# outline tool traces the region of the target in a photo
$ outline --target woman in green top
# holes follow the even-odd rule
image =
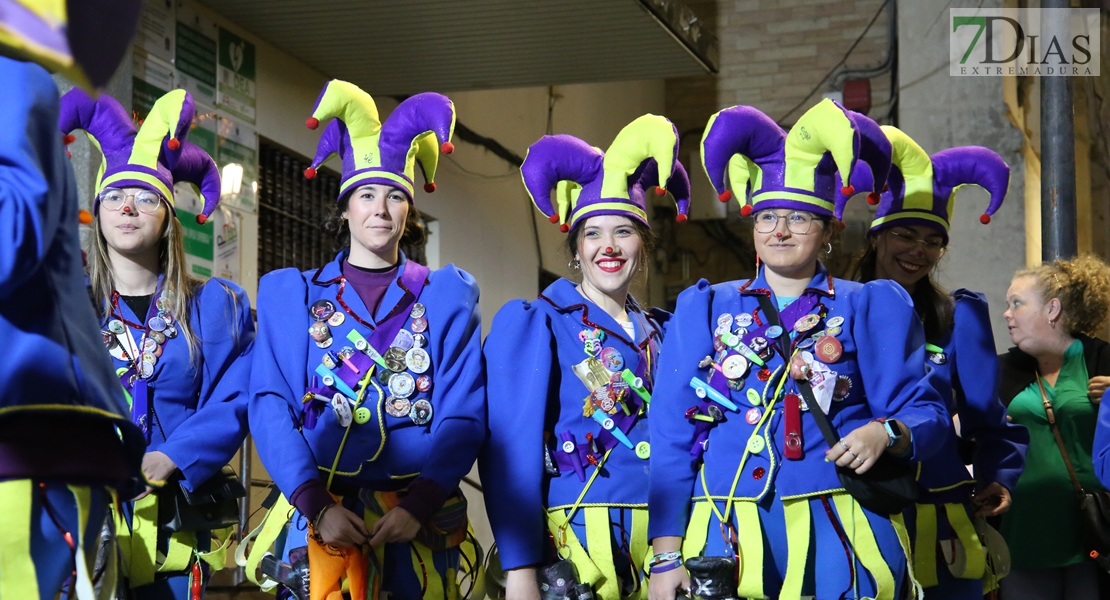
[[[1098,599],[1097,567],[1080,541],[1081,520],[1071,478],[1047,418],[1041,388],[1051,404],[1063,443],[1081,485],[1087,491],[1105,490],[1093,472],[1092,449],[1099,402],[1110,380],[1110,344],[1088,336],[1102,326],[1110,312],[1110,267],[1093,255],[1052,262],[1017,272],[1007,293],[1008,308],[1004,315],[1015,347],[1000,358],[1003,403],[1008,403],[1009,418],[1029,429],[1030,440],[1024,471],[1014,491],[1012,508],[1002,519],[1001,531],[1009,546],[1012,564],[1010,575],[1001,583],[1005,600]]]

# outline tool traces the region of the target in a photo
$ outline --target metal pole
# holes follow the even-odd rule
[[[247,493],[240,503],[240,524],[238,537],[240,544],[250,530],[251,501],[252,489],[251,471],[252,441],[251,437],[247,434],[240,448],[240,465],[239,476],[242,484]],[[240,567],[234,572],[233,584],[237,586],[247,582],[245,568]]]
[[[1075,171],[1073,101],[1070,76],[1041,76],[1041,215],[1042,259],[1046,261],[1075,256],[1077,252],[1076,177]],[[1044,20],[1046,32],[1069,32],[1066,11],[1050,11]],[[1070,8],[1069,0],[1043,0],[1043,8]]]

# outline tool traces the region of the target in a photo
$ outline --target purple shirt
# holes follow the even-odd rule
[[[383,297],[391,284],[398,276],[398,264],[384,269],[368,269],[352,265],[345,260],[342,264],[342,274],[347,281],[360,297],[364,304],[372,313],[376,314]]]

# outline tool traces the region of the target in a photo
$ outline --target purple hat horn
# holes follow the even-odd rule
[[[551,192],[560,181],[568,180],[583,186],[596,180],[600,175],[603,159],[603,154],[583,141],[570,135],[561,134],[545,136],[530,146],[521,168],[521,174],[527,191],[536,207],[553,223],[562,221],[560,229],[564,232],[569,231],[569,225],[565,222],[569,206],[563,206],[562,199],[557,210],[550,200]]]
[[[729,169],[729,164],[735,155],[740,155],[750,162],[758,163],[763,159],[777,155],[783,157],[786,134],[770,117],[750,106],[736,106],[721,111],[712,117],[701,142],[702,161],[706,172],[717,193],[719,201],[728,202],[733,195],[725,181],[725,176]],[[752,207],[747,203],[754,181],[746,181],[741,212],[749,215]]]
[[[332,119],[325,127],[320,138],[315,156],[311,164],[304,172],[305,179],[314,179],[317,173],[317,169],[327,161],[333,155],[338,153],[343,161],[348,159],[349,150],[344,143],[347,136],[343,132],[344,125],[340,119]]]
[[[101,150],[105,163],[127,162],[137,130],[128,113],[120,103],[110,96],[103,94],[95,101],[82,89],[74,88],[61,97],[58,125],[67,144],[74,141],[73,131],[81,130],[94,139]]]
[[[221,192],[221,184],[219,171],[213,160],[202,148],[184,139],[181,143],[178,157],[172,170],[172,174],[175,181],[184,181],[197,186],[204,201],[204,207],[201,213],[196,216],[197,223],[204,225],[219,204]]]
[[[978,185],[990,193],[990,201],[987,209],[980,217],[981,224],[989,224],[992,216],[1002,205],[1009,187],[1010,168],[996,152],[982,146],[966,146],[948,149],[930,156],[934,172],[934,195],[942,198],[946,197],[951,198],[958,188],[964,185]]]
[[[452,101],[444,95],[432,92],[425,92],[410,97],[400,103],[382,125],[380,146],[384,165],[390,153],[400,153],[392,160],[397,160],[403,171],[409,151],[415,147],[417,163],[419,162],[426,181],[424,188],[427,193],[434,192],[435,188],[433,181],[439,154],[434,151],[429,152],[420,147],[420,137],[431,131],[436,137],[438,142],[438,150],[444,154],[450,154],[455,150],[451,140],[455,123],[455,111]]]
[[[688,174],[681,162],[677,160],[674,163],[674,171],[666,183],[665,193],[670,193],[674,199],[678,212],[676,218],[677,222],[685,222],[688,218],[691,192]],[[645,162],[639,178],[634,187],[630,189],[630,193],[644,194],[653,187],[657,187],[659,182],[658,165],[655,160],[650,159]],[[645,207],[647,202],[641,202]]]

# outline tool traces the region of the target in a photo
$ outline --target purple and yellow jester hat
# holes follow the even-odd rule
[[[892,126],[883,126],[882,130],[893,145],[893,166],[890,173],[888,189],[882,193],[870,231],[875,231],[898,224],[909,225],[926,225],[941,231],[947,243],[957,190],[966,185],[978,185],[990,194],[989,206],[979,219],[981,223],[988,224],[993,214],[1001,207],[1007,193],[1011,169],[996,152],[981,146],[967,146],[948,149],[930,156],[904,132]],[[869,202],[876,204],[870,196]]]
[[[754,211],[770,208],[801,210],[828,217],[842,218],[844,204],[836,199],[838,176],[843,185],[840,191],[848,197],[855,193],[853,173],[859,164],[865,165],[875,181],[885,182],[890,168],[891,149],[877,125],[865,116],[849,111],[834,101],[825,99],[806,112],[787,133],[765,114],[750,106],[736,106],[722,110],[710,118],[702,139],[701,150],[703,166],[721,201],[728,202],[735,191],[741,204],[741,214],[747,216]]]
[[[607,151],[602,151],[573,136],[562,134],[545,136],[530,146],[520,170],[526,190],[536,207],[565,233],[583,219],[598,215],[618,215],[630,217],[650,227],[646,209],[645,189],[655,186],[657,195],[672,194],[678,209],[677,221],[682,222],[686,220],[689,207],[690,187],[687,173],[677,159],[679,136],[673,124],[664,117],[648,114],[636,119],[619,132]],[[555,204],[551,199],[551,190],[555,190]]]
[[[90,90],[106,85],[130,46],[142,4],[141,0],[0,0],[0,55],[37,63],[51,71],[61,73],[78,85]]]
[[[311,130],[325,124],[315,157],[310,167],[305,170],[305,178],[313,179],[317,169],[335,153],[342,159],[342,177],[338,199],[359,186],[370,184],[384,184],[404,190],[411,201],[414,196],[415,165],[419,164],[425,179],[424,191],[435,192],[434,178],[440,153],[449,154],[455,149],[451,141],[455,124],[455,109],[450,99],[440,94],[428,92],[412,96],[401,102],[384,122],[380,120],[376,104],[371,96],[354,84],[339,80],[331,80],[324,87],[306,124]]]
[[[175,214],[173,186],[175,182],[187,182],[197,187],[204,200],[204,209],[195,219],[203,225],[218,205],[221,193],[219,172],[213,160],[203,149],[185,139],[191,126],[195,110],[194,101],[185,90],[173,90],[157,100],[143,123],[137,130],[129,114],[117,100],[103,93],[95,101],[80,88],[73,88],[61,98],[59,126],[68,144],[74,140],[73,132],[83,130],[102,155],[97,181],[97,195],[106,188],[139,187],[158,193]]]

